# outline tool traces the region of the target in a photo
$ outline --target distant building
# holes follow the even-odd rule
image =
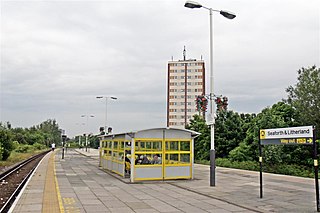
[[[203,60],[190,59],[186,60],[186,53],[184,48],[183,55],[183,60],[173,61],[173,60],[168,62],[168,72],[167,95],[167,126],[170,127],[184,128],[189,122],[193,115],[199,113],[196,109],[196,103],[195,101],[197,96],[205,94],[205,65]],[[203,117],[205,115],[202,113]]]

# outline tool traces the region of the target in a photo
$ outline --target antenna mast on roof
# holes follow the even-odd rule
[[[185,47],[184,45],[183,55],[183,59],[185,62],[186,58],[186,52]]]

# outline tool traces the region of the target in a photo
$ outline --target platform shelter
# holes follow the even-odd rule
[[[130,178],[131,183],[132,182],[151,180],[193,179],[194,151],[194,138],[201,134],[191,130],[171,128],[154,128],[138,131],[100,136],[100,166],[104,169],[115,173],[125,178]]]

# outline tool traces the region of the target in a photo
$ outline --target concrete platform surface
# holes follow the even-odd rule
[[[201,165],[195,165],[195,180],[180,180],[165,182],[159,181],[130,184],[122,178],[101,170],[98,166],[98,150],[93,149],[83,150],[74,150],[68,149],[63,160],[61,156],[61,150],[49,154],[41,163],[20,198],[12,212],[108,212],[139,212],[143,213],[156,212],[214,212],[219,213],[242,212],[316,212],[314,180],[310,179],[264,173],[263,177],[264,185],[264,198],[259,199],[259,173],[255,172],[217,167],[216,173],[216,187],[209,187],[209,166]]]

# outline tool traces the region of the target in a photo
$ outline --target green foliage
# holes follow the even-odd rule
[[[12,152],[13,147],[11,142],[12,136],[10,130],[9,128],[8,130],[8,126],[5,126],[0,123],[0,160],[6,160],[10,155],[11,150]]]
[[[209,165],[210,165],[210,161],[208,160],[194,160],[194,163],[198,164]]]
[[[12,141],[12,146],[13,150],[17,149],[19,145],[19,142],[17,141]]]
[[[320,78],[320,69],[314,66],[307,68],[302,68],[298,70],[298,79],[297,77],[298,82],[293,86],[289,86],[286,90],[288,97],[287,101],[296,111],[297,116],[297,120],[300,124],[305,125],[315,125],[317,129],[318,134],[318,138],[320,138]]]
[[[243,120],[239,114],[232,111],[218,111],[215,127],[215,148],[217,157],[228,157],[230,151],[237,147],[244,138],[245,136],[246,127]],[[198,115],[194,115],[193,119],[190,120],[190,124],[186,128],[196,131],[202,134],[195,139],[195,146],[194,151],[196,160],[209,160],[210,156],[209,149],[210,151],[210,140],[211,142],[210,133],[210,128],[202,117]],[[249,119],[250,115],[246,115],[246,119]]]
[[[68,140],[67,146],[68,144],[68,148],[79,148],[79,146],[78,142],[71,140],[69,142]]]
[[[96,148],[97,149],[99,147],[100,143],[99,138],[96,136],[93,136],[89,137],[89,146],[92,148]]]
[[[28,144],[32,145],[35,144],[44,143],[45,139],[43,135],[40,130],[35,130],[37,131],[33,131],[33,133],[29,133],[28,136]]]
[[[32,145],[24,144],[22,144],[18,146],[15,150],[15,152],[22,153],[27,153],[33,151],[34,149]]]
[[[0,159],[2,160],[4,148],[3,149],[2,144],[0,144]]]
[[[29,128],[12,128],[10,123],[8,122],[5,124],[0,123],[0,160],[4,161],[9,157],[11,152],[15,150],[20,153],[24,153],[36,150],[46,149],[50,144],[54,142],[59,145],[61,134],[58,125],[55,120],[50,120],[50,119],[46,121],[37,126],[33,126]]]
[[[59,127],[56,121],[57,120],[47,119],[49,120],[42,122],[39,126],[38,124],[37,129],[41,131],[43,135],[45,142],[45,143],[48,147],[50,144],[54,143],[57,145],[61,144],[61,133],[59,129]]]
[[[264,161],[270,165],[279,164],[283,163],[284,156],[283,149],[283,145],[272,145],[270,146],[264,146],[263,149],[263,157]]]
[[[18,145],[18,146],[14,151],[18,153],[26,153],[33,152],[37,150],[43,150],[49,148],[46,145],[38,143],[36,143],[32,145],[26,144],[22,144]]]
[[[250,150],[250,146],[244,143],[240,143],[240,145],[234,149],[230,151],[229,155],[229,159],[232,161],[236,162],[237,161],[252,161],[253,159],[252,155],[252,151]]]
[[[292,125],[296,125],[294,109],[289,105],[283,102],[279,102],[270,107],[268,107],[262,110],[258,115],[254,114],[239,114],[232,111],[218,111],[215,127],[215,144],[216,156],[221,158],[226,157],[233,161],[248,161],[257,160],[259,155],[258,151],[259,137],[259,129],[288,127]],[[190,125],[186,128],[202,133],[199,137],[195,139],[195,160],[209,160],[210,140],[210,127],[206,125],[205,121],[201,116],[195,115],[190,121]],[[271,157],[266,159],[266,162],[271,163],[281,162],[281,157],[285,155],[282,153],[285,148],[281,147],[273,148],[268,147],[264,149],[264,153]],[[296,150],[291,148],[291,152]]]
[[[194,115],[192,120],[191,118],[190,123],[191,124],[187,125],[186,129],[188,129],[202,133],[194,140],[194,153],[195,159],[200,160],[207,160],[211,157],[209,152],[210,148],[210,129],[203,118],[204,117],[202,117],[198,115]]]
[[[33,146],[34,149],[37,150],[42,150],[48,148],[46,145],[39,143],[34,143]]]
[[[313,178],[314,176],[314,171],[311,164],[308,166],[299,165],[293,164],[273,164],[275,165],[270,165],[264,166],[264,172],[279,174],[295,176],[306,177]]]
[[[18,141],[19,144],[27,144],[27,137],[26,135],[28,130],[26,128],[26,130],[22,128],[18,128],[20,127],[16,128],[15,128],[11,130],[12,132],[13,137],[12,140],[17,141]]]
[[[78,145],[78,147],[84,147],[85,145],[85,137],[83,136],[75,136],[74,141],[76,143],[81,145]]]
[[[230,151],[237,147],[244,138],[246,134],[243,134],[243,120],[242,120],[240,115],[239,114],[232,111],[220,110],[222,111],[218,111],[217,117],[215,125],[215,144],[216,156],[219,157],[228,157]]]
[[[311,146],[304,146],[298,145],[294,145],[292,146],[283,146],[283,150],[282,157],[284,163],[291,164],[303,165],[305,166],[312,165],[313,163],[313,158],[312,160],[313,152],[313,147]]]
[[[260,167],[258,162],[250,161],[232,161],[226,158],[217,158],[216,161],[216,165],[218,166],[230,168],[242,169],[246,170],[259,171]]]
[[[296,124],[294,115],[295,117],[294,109],[289,105],[283,102],[279,102],[270,107],[268,107],[262,110],[262,112],[252,118],[250,125],[246,132],[246,136],[242,142],[240,142],[240,145],[230,152],[230,158],[234,161],[244,161],[257,160],[259,156],[259,129],[278,128],[287,127]],[[283,154],[283,147],[265,147],[263,156],[267,155],[272,157],[266,159],[266,163],[273,163],[278,162]]]

